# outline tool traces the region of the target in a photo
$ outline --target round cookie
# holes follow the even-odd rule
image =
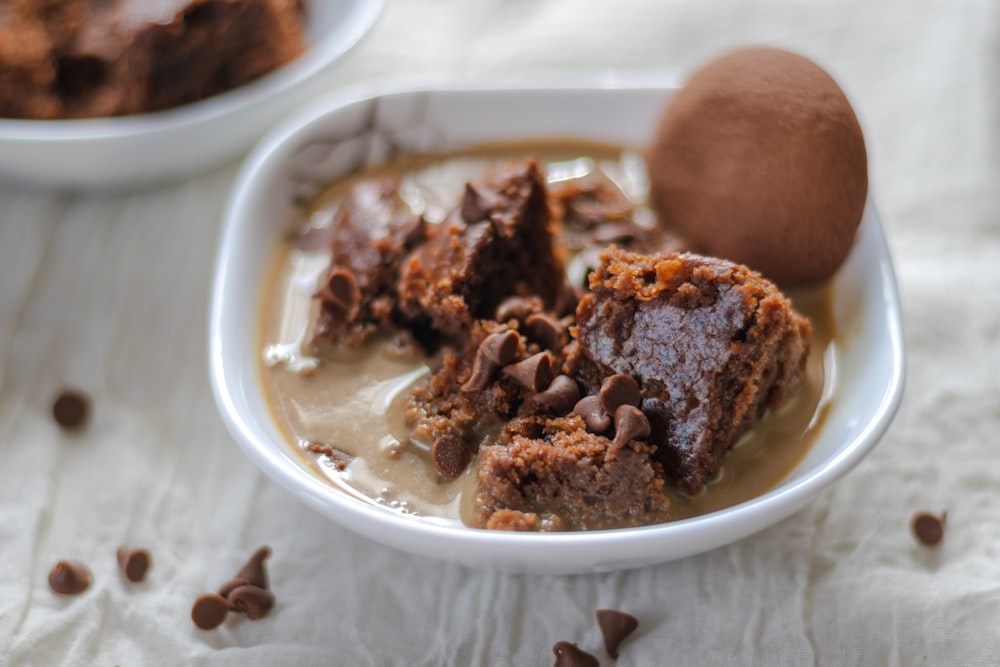
[[[866,147],[858,120],[843,91],[823,69],[804,57],[776,49],[756,48],[733,52],[699,69],[669,103],[647,156],[652,198],[665,223],[688,237],[702,252],[747,265],[784,287],[819,283],[831,276],[847,256],[864,209],[868,184]]]

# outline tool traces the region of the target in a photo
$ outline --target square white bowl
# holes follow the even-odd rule
[[[407,551],[466,564],[529,572],[576,573],[630,568],[688,556],[741,539],[792,514],[859,463],[885,433],[900,403],[903,388],[904,358],[900,308],[890,256],[874,206],[869,200],[852,252],[833,279],[833,308],[840,352],[836,394],[816,442],[800,464],[775,488],[753,499],[707,515],[645,527],[588,532],[516,533],[440,525],[355,499],[315,474],[279,431],[266,402],[258,370],[263,343],[257,337],[267,271],[275,252],[307,202],[331,183],[358,168],[402,154],[439,154],[480,144],[507,141],[570,139],[645,146],[669,97],[677,87],[673,77],[624,79],[594,76],[580,81],[504,83],[382,85],[376,89],[354,88],[324,100],[274,130],[249,156],[234,186],[221,233],[210,314],[210,366],[214,394],[225,423],[242,449],[259,467],[298,498],[344,526],[384,544]]]

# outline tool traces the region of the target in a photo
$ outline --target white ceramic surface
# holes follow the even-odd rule
[[[640,145],[648,140],[657,117],[674,87],[671,80],[612,81],[604,78],[599,85],[581,86],[572,83],[518,86],[477,83],[473,87],[436,85],[405,89],[389,85],[377,90],[353,89],[324,100],[273,131],[248,157],[233,189],[220,240],[210,316],[210,364],[213,387],[220,412],[238,444],[261,469],[303,501],[343,525],[387,545],[415,553],[471,565],[532,572],[593,572],[641,566],[688,556],[741,539],[792,514],[859,463],[884,434],[902,398],[904,360],[900,310],[891,261],[875,208],[869,203],[852,253],[834,279],[834,310],[841,343],[838,390],[818,441],[798,467],[777,488],[752,500],[712,514],[666,524],[620,530],[547,534],[498,532],[436,525],[351,498],[313,473],[280,434],[266,406],[257,371],[261,345],[255,335],[265,271],[279,241],[296,216],[296,202],[308,201],[325,184],[358,166],[400,152],[443,152],[483,142],[538,138],[573,138]]]
[[[253,145],[279,118],[321,93],[318,75],[355,45],[371,29],[383,9],[383,0],[313,0],[309,5],[306,28],[309,49],[295,61],[248,85],[192,104],[160,112],[128,117],[55,121],[0,119],[0,180],[65,188],[114,188],[139,185],[191,174],[232,158]]]

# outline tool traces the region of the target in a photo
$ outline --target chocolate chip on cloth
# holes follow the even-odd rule
[[[85,426],[89,418],[91,406],[90,396],[81,391],[73,389],[63,389],[54,401],[52,407],[52,415],[57,424],[65,430],[72,431],[78,430]]]
[[[231,606],[233,611],[244,613],[250,620],[256,620],[265,617],[271,610],[275,603],[275,598],[272,592],[264,588],[249,583],[232,589],[226,597]]]
[[[51,589],[58,594],[67,595],[77,595],[85,591],[91,583],[92,577],[88,568],[82,563],[74,561],[59,561],[48,574],[48,582]]]
[[[141,582],[145,579],[151,564],[151,557],[148,551],[144,549],[128,549],[123,547],[118,549],[116,554],[119,567],[123,575],[129,582],[136,583]]]
[[[629,636],[638,626],[638,620],[633,616],[621,611],[609,609],[598,609],[595,614],[603,636],[608,655],[613,659],[618,659],[618,649],[623,640]]]
[[[563,641],[559,641],[551,648],[556,658],[554,667],[599,667],[599,662],[595,656],[582,650],[574,643]]]
[[[932,547],[938,546],[942,542],[944,534],[945,524],[947,513],[945,512],[939,516],[926,512],[920,512],[915,514],[911,521],[911,529],[915,537],[923,546]]]
[[[256,551],[233,578],[221,586],[217,593],[201,595],[195,602],[191,613],[193,622],[200,628],[207,630],[217,627],[224,621],[230,611],[246,614],[249,619],[256,620],[264,617],[271,611],[275,603],[275,597],[269,589],[269,578],[265,563],[272,553],[269,546],[263,546]]]
[[[191,619],[197,627],[203,630],[211,630],[222,624],[228,616],[231,606],[227,599],[217,594],[205,594],[196,599],[191,611]]]

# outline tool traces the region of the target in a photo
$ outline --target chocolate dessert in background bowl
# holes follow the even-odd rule
[[[249,158],[232,194],[220,246],[211,319],[211,371],[220,411],[243,450],[273,478],[323,514],[386,545],[463,563],[537,572],[587,572],[638,566],[690,555],[744,537],[790,514],[861,460],[888,426],[900,396],[903,370],[899,315],[891,266],[874,208],[868,204],[846,263],[829,279],[786,295],[764,275],[727,260],[684,251],[686,241],[663,226],[649,200],[644,153],[676,88],[669,80],[638,79],[611,89],[571,81],[357,89],[332,97],[273,132]]]
[[[357,43],[370,29],[381,12],[383,0],[349,0],[311,3],[294,0],[182,0],[94,2],[87,0],[12,0],[0,6],[0,180],[76,188],[120,188],[189,175],[234,156],[257,140],[278,118],[324,91],[318,76]]]

